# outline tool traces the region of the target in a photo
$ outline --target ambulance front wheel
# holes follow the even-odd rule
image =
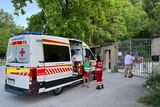
[[[53,89],[53,94],[56,95],[58,95],[62,93],[63,88],[61,87],[62,88],[58,88],[54,90]]]

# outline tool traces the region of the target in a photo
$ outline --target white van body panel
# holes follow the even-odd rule
[[[7,78],[10,78],[15,80],[15,82],[14,83],[8,82],[11,80],[7,79],[7,84],[9,84],[9,85],[21,88],[25,89],[29,89],[29,76],[24,76],[18,75],[11,74],[7,75]],[[23,81],[22,82],[22,80],[23,80]]]
[[[92,55],[92,60],[90,60],[92,64],[92,68],[91,71],[95,70],[94,69],[94,65],[95,61],[93,54],[90,50],[87,44],[79,40],[60,37],[44,35],[24,34],[20,35],[13,37],[12,36],[9,40],[7,53],[6,70],[6,85],[11,86],[22,89],[28,90],[33,89],[30,91],[38,89],[38,93],[47,92],[68,85],[72,84],[75,82],[80,81],[82,80],[81,75],[80,75],[76,72],[75,71],[75,63],[76,61],[81,62],[82,65],[83,63],[85,54],[87,56],[86,49],[88,49]],[[66,56],[64,55],[68,55],[67,59],[64,61],[52,61],[53,57],[58,58],[61,56]],[[31,79],[31,71],[34,69],[36,72],[36,82],[32,82]],[[47,53],[48,54],[50,51],[51,55],[48,59]],[[75,51],[75,53],[72,57],[71,51]],[[57,57],[56,57],[57,53],[55,52],[60,52]],[[18,43],[20,43],[21,44],[17,44],[18,42],[16,41],[23,41]],[[51,51],[49,47],[53,48]],[[59,50],[61,49],[67,49],[65,50]],[[16,91],[12,91],[13,94]],[[14,48],[12,49],[10,51],[10,48]],[[15,56],[12,52],[14,53],[15,51]],[[68,53],[64,53],[65,51]],[[61,60],[61,57],[60,59],[57,60]],[[16,43],[16,45],[13,44]],[[15,58],[16,60],[14,61]],[[22,62],[17,62],[20,61]],[[16,54],[16,58],[15,57]]]
[[[31,43],[30,40],[30,36],[18,35],[20,36],[13,37],[9,39],[8,49],[7,54],[8,57],[7,58],[6,65],[9,65],[9,67],[5,68],[8,70],[6,76],[7,80],[6,78],[6,83],[12,86],[21,88],[25,89],[29,89],[29,83],[30,85],[29,79],[29,75],[28,77],[29,71],[28,67],[27,69],[26,67],[31,65],[32,59],[28,56],[30,56],[29,52],[30,44]],[[22,63],[20,63],[14,62],[17,60],[18,61],[22,61]],[[10,52],[10,49],[11,51],[13,47],[14,52]],[[25,68],[20,68],[20,66],[22,66]],[[28,62],[24,63],[23,62],[27,61]],[[24,48],[27,46],[28,48]],[[16,60],[14,59],[16,58]],[[22,71],[24,72],[21,72]]]

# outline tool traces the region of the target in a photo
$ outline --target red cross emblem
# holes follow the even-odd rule
[[[21,55],[22,58],[23,56],[25,53],[25,52],[23,48],[22,47],[20,53]]]
[[[100,67],[102,67],[102,62],[99,62],[98,65]]]

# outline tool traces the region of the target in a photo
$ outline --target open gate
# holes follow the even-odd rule
[[[149,38],[145,39],[144,38],[140,39],[131,39],[123,41],[118,43],[118,71],[120,72],[124,72],[124,66],[125,68],[124,62],[124,58],[127,52],[129,52],[135,57],[135,61],[134,62],[132,71],[133,75],[139,76],[145,78],[150,77],[152,74],[152,67],[153,69],[151,58],[151,39]]]

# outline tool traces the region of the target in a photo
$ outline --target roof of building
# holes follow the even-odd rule
[[[99,48],[103,46],[115,45],[114,44],[116,43],[114,42],[110,43],[106,43],[101,45],[94,46],[89,47],[91,48]]]

